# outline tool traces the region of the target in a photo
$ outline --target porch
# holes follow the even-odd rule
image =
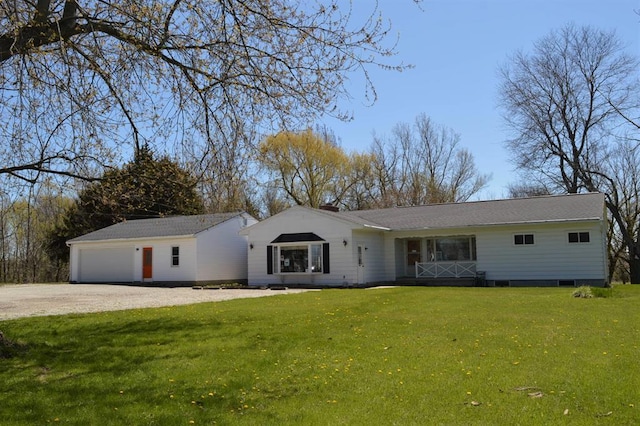
[[[484,279],[484,273],[477,271],[476,244],[475,235],[464,235],[460,236],[437,236],[400,238],[396,240],[396,281],[405,285],[413,284],[418,285],[483,285],[476,282]]]
[[[435,262],[415,263],[415,278],[431,278],[435,279],[444,278],[453,278],[457,279],[464,278],[475,278],[477,274],[475,261],[453,261],[451,262]]]
[[[410,276],[399,277],[395,280],[398,285],[433,286],[455,286],[459,287],[486,286],[485,272],[476,271],[476,262],[472,261],[450,262],[416,262],[414,266],[415,273]]]

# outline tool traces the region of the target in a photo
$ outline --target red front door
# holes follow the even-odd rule
[[[146,279],[152,279],[152,260],[153,256],[152,255],[152,250],[154,250],[150,247],[146,247],[148,248],[143,248],[143,280]]]

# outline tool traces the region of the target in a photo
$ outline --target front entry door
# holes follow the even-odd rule
[[[365,260],[364,256],[365,252],[365,247],[360,243],[357,247],[357,276],[358,284],[365,284]]]
[[[407,240],[407,253],[406,276],[415,276],[416,267],[415,264],[421,262],[421,240]]]
[[[143,248],[143,263],[142,261],[143,269],[143,280],[151,280],[153,276],[152,257],[153,259],[153,250],[151,247]]]

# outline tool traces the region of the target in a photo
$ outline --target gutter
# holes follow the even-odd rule
[[[413,228],[390,229],[394,231],[404,231],[427,230],[452,229],[461,228],[477,228],[501,226],[533,225],[555,224],[568,223],[593,222],[599,222],[604,219],[595,216],[594,218],[568,219],[555,219],[538,221],[524,222],[508,222],[488,223],[464,225],[431,227]]]
[[[93,243],[102,242],[134,242],[138,241],[159,240],[173,239],[178,238],[182,239],[191,238],[195,238],[197,234],[188,234],[184,235],[159,236],[151,237],[144,237],[124,238],[102,239],[83,240],[75,241],[73,239],[65,242],[66,246],[69,247],[73,244]]]
[[[369,228],[379,230],[388,231],[392,231],[392,229],[390,228],[379,226],[364,224],[361,225],[365,228]]]

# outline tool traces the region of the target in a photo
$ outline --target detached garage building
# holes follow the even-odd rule
[[[225,213],[218,214],[171,217],[125,221],[70,240],[66,243],[70,248],[70,283],[119,283],[172,286],[228,282],[242,282],[247,280],[247,238],[238,234],[240,230],[258,221],[247,213]]]

